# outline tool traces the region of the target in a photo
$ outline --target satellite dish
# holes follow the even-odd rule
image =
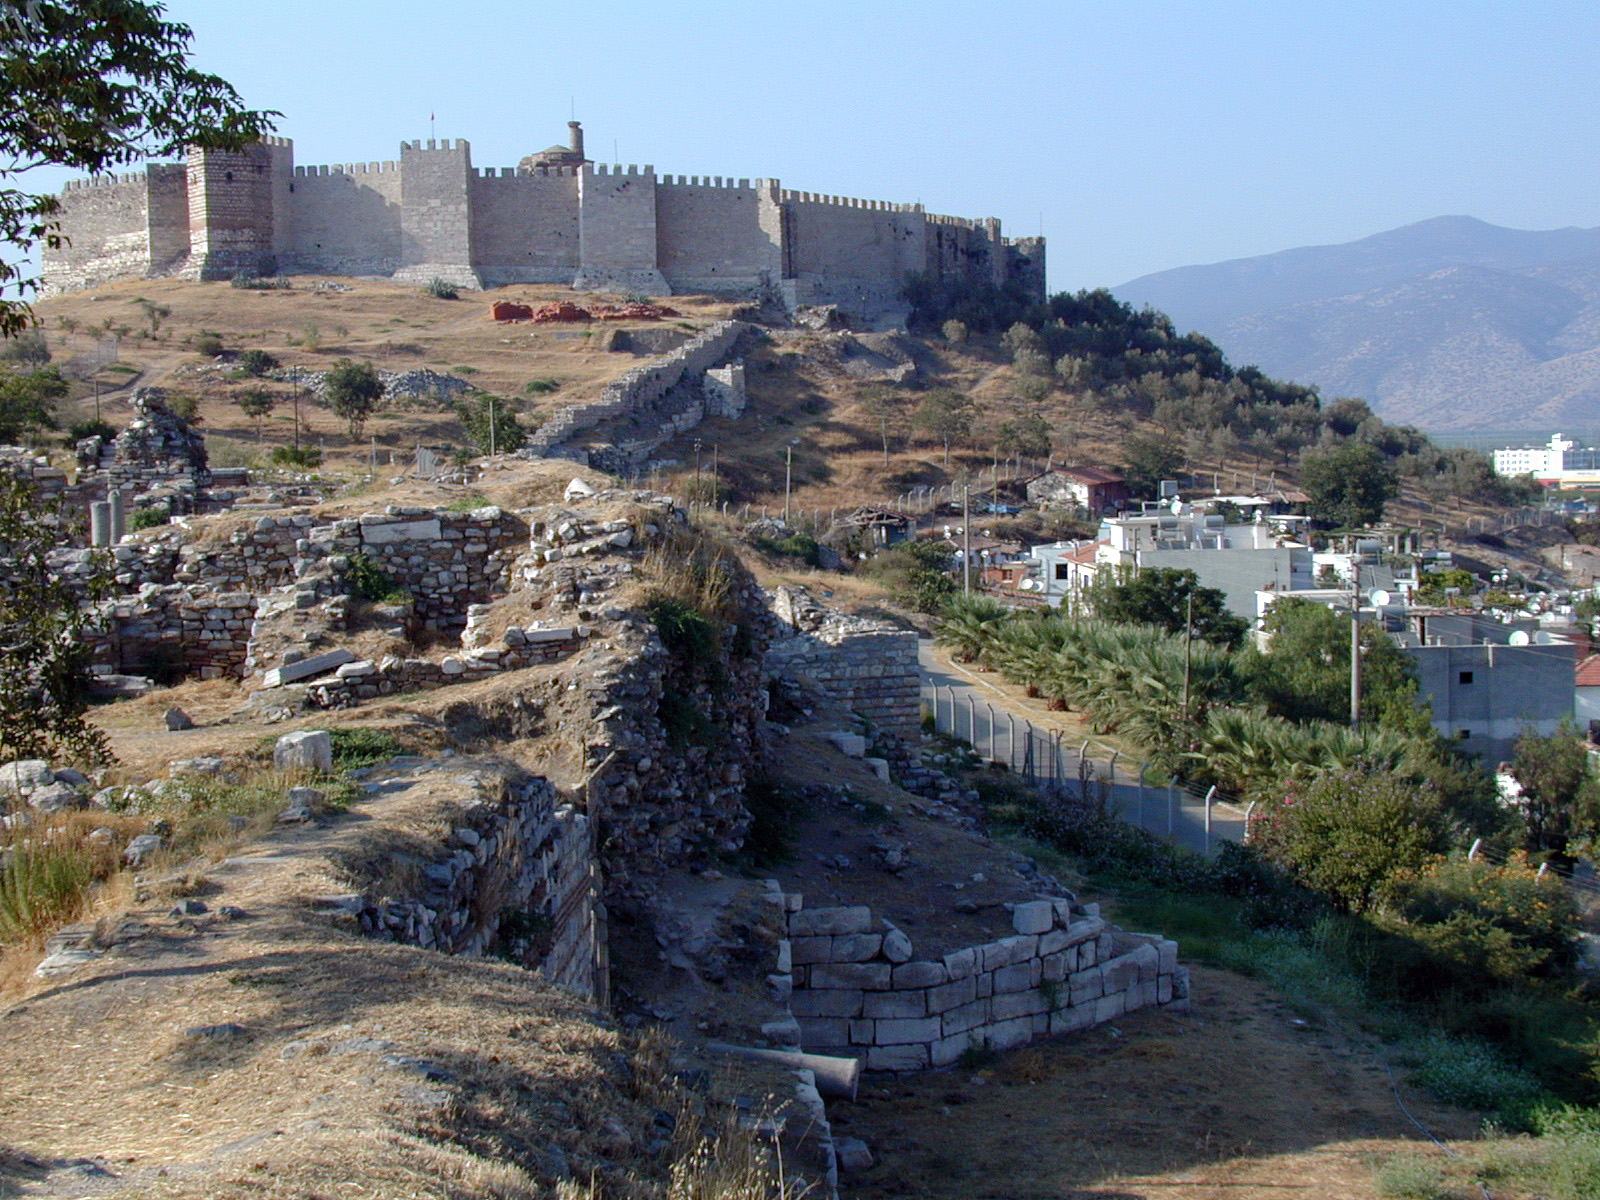
[[[1374,588],[1369,595],[1369,601],[1375,607],[1382,607],[1388,605],[1391,601],[1391,595],[1387,590],[1380,588]]]
[[[1546,631],[1539,631],[1533,635],[1534,643],[1540,645],[1551,645],[1556,644],[1557,640],[1554,635]]]
[[[1508,640],[1509,645],[1516,647],[1522,647],[1530,644],[1531,638],[1527,631],[1518,630],[1511,633]]]

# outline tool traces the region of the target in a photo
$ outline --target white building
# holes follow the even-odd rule
[[[1496,473],[1504,477],[1530,475],[1542,482],[1573,483],[1600,483],[1600,449],[1582,447],[1557,432],[1547,446],[1499,449],[1493,452],[1493,466]]]

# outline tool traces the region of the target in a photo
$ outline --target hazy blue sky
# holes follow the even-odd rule
[[[718,1],[422,4],[403,0],[170,0],[169,15],[193,26],[195,62],[232,80],[252,106],[278,109],[300,164],[395,158],[401,139],[436,134],[470,139],[475,165],[500,167],[564,137],[571,103],[585,125],[591,157],[652,164],[662,173],[774,176],[797,189],[898,201],[919,200],[937,213],[1001,217],[1009,234],[1046,232],[1052,289],[1115,284],[1153,270],[1359,237],[1431,216],[1461,213],[1524,229],[1600,223],[1600,4],[1571,2],[1219,2],[971,3],[813,0],[805,4]]]

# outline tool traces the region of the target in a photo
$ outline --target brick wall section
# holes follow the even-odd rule
[[[498,672],[558,661],[576,651],[584,641],[584,629],[575,625],[552,628],[527,630],[512,627],[500,643],[445,656],[438,661],[420,658],[386,658],[379,661],[358,660],[338,667],[331,677],[312,683],[306,691],[309,699],[320,708],[352,707],[368,699],[476,681]]]
[[[656,188],[657,258],[661,272],[675,292],[724,293],[737,290],[765,291],[773,286],[782,275],[781,223],[762,222],[763,211],[776,204],[777,183],[766,180],[703,179],[691,183],[678,176],[676,183],[671,176],[659,180]]]
[[[657,265],[656,179],[652,168],[631,166],[626,170],[599,165],[579,176],[580,267],[571,285],[581,290],[637,292],[653,295],[670,294],[670,290]]]
[[[481,285],[472,267],[473,221],[470,194],[471,167],[469,143],[462,139],[437,143],[430,138],[425,147],[421,140],[401,145],[401,265],[394,278],[424,285],[438,277],[461,287],[476,288]]]
[[[231,279],[236,273],[273,274],[277,268],[274,245],[275,224],[273,175],[278,158],[290,153],[287,142],[276,139],[234,152],[191,148],[188,163],[189,256],[182,273],[185,277],[204,280]]]
[[[589,999],[604,1000],[603,921],[589,818],[570,805],[560,803],[553,785],[539,777],[510,782],[483,778],[484,791],[493,796],[454,814],[453,830],[436,858],[422,866],[422,890],[410,896],[363,896],[355,908],[362,930],[381,940],[402,942],[448,953],[478,956],[494,948],[519,958],[551,982]],[[507,912],[529,918],[528,925],[544,927],[539,936],[496,944]]]
[[[1013,912],[1014,935],[949,953],[936,960],[917,960],[911,940],[901,932],[875,922],[868,907],[803,908],[802,896],[784,896],[788,937],[778,948],[778,973],[789,978],[791,1005],[807,1051],[865,1058],[866,1069],[904,1071],[951,1065],[969,1048],[1010,1049],[1046,1036],[1077,1031],[1153,1005],[1187,1008],[1188,974],[1177,962],[1177,943],[1152,935],[1122,933],[1100,919],[1097,905],[1077,906],[1063,897],[1017,903]]]
[[[146,170],[141,172],[71,181],[60,196],[62,225],[70,236],[59,247],[41,246],[41,261],[46,295],[92,287],[115,279],[144,276],[151,270],[149,224],[149,187]]]
[[[517,282],[569,284],[579,268],[580,229],[578,196],[580,183],[577,172],[571,170],[524,174],[488,171],[473,176],[471,186],[474,221],[474,265],[486,288]]]
[[[174,585],[146,585],[134,596],[101,603],[95,627],[85,632],[84,640],[92,649],[92,664],[140,675],[157,668],[203,679],[243,677],[258,600],[249,593],[220,593]]]
[[[298,167],[285,187],[292,187],[289,247],[280,266],[286,271],[310,271],[354,275],[391,275],[401,266],[401,172],[396,162],[353,164],[355,170]]]

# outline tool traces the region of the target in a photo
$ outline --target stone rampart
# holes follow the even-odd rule
[[[952,1065],[971,1049],[1007,1050],[1046,1036],[1077,1031],[1152,1005],[1187,1007],[1188,971],[1177,963],[1177,943],[1152,935],[1122,933],[1100,919],[1097,905],[1078,906],[1065,898],[1038,899],[1013,905],[1013,935],[947,953],[936,959],[918,960],[909,936],[875,919],[867,906],[805,909],[800,895],[784,896],[788,938],[778,946],[778,974],[789,978],[790,1002],[807,1051],[862,1057],[867,1069],[905,1071]]]
[[[770,598],[781,631],[767,652],[767,667],[771,674],[803,677],[870,722],[877,729],[909,743],[917,737],[920,726],[920,669],[917,656],[917,634],[881,622],[858,618],[820,608],[795,589],[779,588]]]
[[[172,678],[191,677],[209,679],[227,676],[243,678],[258,600],[249,593],[219,593],[203,588],[148,584],[140,587],[137,594],[100,603],[94,623],[82,635],[92,652],[91,664],[120,673]]]
[[[700,376],[730,355],[740,337],[754,328],[739,321],[719,321],[670,353],[634,367],[606,386],[599,401],[586,405],[562,408],[533,434],[524,453],[567,457],[554,449],[578,434],[610,421],[641,416],[674,389],[686,384],[698,385]]]
[[[508,781],[482,778],[484,798],[451,814],[452,831],[433,859],[420,864],[416,886],[406,894],[362,896],[353,906],[362,929],[377,939],[407,943],[447,953],[477,956],[494,952],[533,969],[552,983],[603,1003],[606,995],[603,920],[590,818],[570,804],[561,803],[554,787],[542,777]]]

